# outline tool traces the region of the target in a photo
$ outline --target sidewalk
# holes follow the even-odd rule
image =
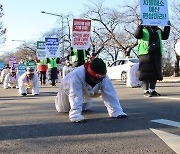
[[[175,77],[171,76],[173,77],[163,77],[163,80],[161,81],[158,82],[180,82],[180,77]]]

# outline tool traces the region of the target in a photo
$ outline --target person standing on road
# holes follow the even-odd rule
[[[49,81],[50,80],[51,80],[51,84],[52,86],[56,86],[56,79],[58,79],[57,64],[58,62],[59,64],[60,58],[47,58],[48,68]]]
[[[39,74],[40,72],[40,78],[39,76],[40,80],[41,86],[42,84],[45,85],[46,83],[46,77],[47,67],[48,69],[47,64],[47,60],[46,59],[42,59],[40,60],[36,60],[38,67],[37,67]]]
[[[86,62],[87,62],[89,54],[90,56],[89,50],[90,52],[90,48],[89,47],[86,51],[85,49],[81,50],[77,49],[73,49],[71,46],[71,50],[72,62],[73,67],[77,67],[82,65]]]
[[[127,114],[123,112],[123,110],[120,104],[119,99],[116,93],[112,83],[108,76],[106,75],[107,69],[106,71],[106,66],[102,59],[98,58],[95,58],[92,62],[88,63],[77,68],[65,76],[60,85],[59,91],[55,99],[55,106],[57,111],[60,112],[69,112],[69,115],[70,121],[77,123],[82,123],[86,122],[82,114],[82,110],[83,111],[91,109],[92,103],[92,99],[96,97],[98,97],[102,95],[103,100],[108,112],[110,117],[117,118],[126,118]]]
[[[162,71],[162,57],[163,53],[162,40],[167,40],[169,36],[170,30],[170,23],[168,20],[168,26],[165,26],[163,31],[157,26],[147,26],[139,25],[134,35],[138,39],[138,55],[140,63],[139,66],[139,80],[142,81],[142,87],[144,91],[144,96],[147,97],[158,96],[162,96],[157,92],[155,90],[157,80],[163,80]]]

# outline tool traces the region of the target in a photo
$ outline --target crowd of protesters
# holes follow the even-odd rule
[[[113,118],[127,118],[127,114],[122,109],[117,95],[111,81],[106,73],[107,73],[106,65],[102,59],[95,57],[104,47],[100,48],[96,54],[94,45],[93,50],[90,57],[90,47],[86,50],[79,50],[71,48],[70,54],[67,57],[63,62],[58,58],[36,59],[34,60],[31,56],[25,64],[25,72],[20,75],[16,74],[17,70],[13,67],[11,68],[7,63],[1,73],[1,81],[3,84],[4,89],[13,88],[19,89],[19,95],[25,96],[29,93],[33,95],[39,95],[39,85],[47,85],[48,83],[52,86],[55,86],[58,81],[60,82],[59,90],[55,99],[55,107],[58,112],[69,112],[69,119],[73,122],[78,123],[82,123],[86,122],[82,114],[82,111],[91,109],[92,103],[92,99],[101,96],[107,109],[109,116]],[[145,97],[160,96],[155,90],[157,80],[162,80],[161,69],[162,47],[162,39],[168,39],[170,28],[170,23],[165,28],[165,32],[160,29],[156,26],[145,26],[139,25],[134,36],[139,40],[138,53],[139,63],[131,67],[127,72],[128,78],[126,83],[127,87],[139,87],[142,85]],[[148,46],[141,45],[145,42]],[[70,63],[69,57],[71,57],[71,61]],[[60,69],[58,66],[61,64]]]
[[[73,49],[75,50],[71,50],[71,52],[64,61],[61,61],[60,58],[52,58],[40,59],[34,58],[30,55],[26,61],[20,60],[17,66],[13,65],[5,64],[4,68],[0,71],[0,83],[3,84],[3,88],[6,89],[14,88],[19,89],[19,94],[25,96],[29,93],[33,94],[34,95],[38,95],[39,93],[39,85],[43,86],[45,85],[56,86],[56,83],[61,82],[62,77],[63,78],[78,65],[79,66],[84,64],[87,60],[87,54],[86,54],[82,56],[83,52],[88,52],[88,56],[89,54],[90,49],[86,50],[82,50],[82,51]],[[18,69],[20,65],[24,66],[24,71]],[[69,60],[69,59],[71,55],[71,60]]]

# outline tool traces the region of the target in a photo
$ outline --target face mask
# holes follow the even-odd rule
[[[11,72],[11,75],[12,77],[16,75],[16,73],[15,72]]]
[[[96,78],[94,77],[86,71],[86,82],[93,87],[97,84],[101,82],[103,79],[104,78]]]
[[[33,75],[35,74],[27,74],[27,76],[30,80],[33,79]]]

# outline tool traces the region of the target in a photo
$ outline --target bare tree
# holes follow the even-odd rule
[[[171,18],[171,22],[172,20],[171,25],[172,29],[171,30],[171,46],[172,50],[170,51],[175,51],[172,53],[175,53],[175,65],[174,76],[179,76],[179,64],[180,58],[178,54],[177,56],[177,54],[174,49],[175,49],[175,45],[180,38],[180,5],[179,1],[174,1],[172,4],[171,9],[173,13],[172,17]]]
[[[5,37],[6,29],[7,28],[3,28],[3,25],[1,19],[3,16],[4,15],[3,10],[3,6],[4,5],[0,4],[0,44],[4,43],[6,39]]]
[[[1,54],[0,61],[5,63],[6,64],[10,63],[9,62],[10,57],[14,57],[14,53],[12,52],[5,52],[2,56]]]
[[[18,60],[16,61],[24,60],[24,61],[28,60],[29,56],[33,57],[34,61],[36,58],[36,46],[37,46],[36,42],[35,42],[29,41],[31,42],[26,42],[22,44],[21,43],[21,47],[20,45],[18,49],[14,54],[16,58]]]
[[[113,61],[117,59],[119,55],[120,54],[124,56],[129,56],[132,50],[137,44],[137,43],[133,35],[135,28],[135,26],[138,20],[139,16],[139,14],[137,14],[138,3],[136,3],[129,5],[124,6],[126,7],[121,7],[117,10],[116,8],[111,9],[104,7],[104,2],[105,1],[101,0],[97,2],[91,1],[91,5],[86,6],[86,9],[83,15],[84,17],[92,20],[93,22],[93,26],[92,43],[101,47],[101,46],[105,46],[105,50],[112,59]]]

